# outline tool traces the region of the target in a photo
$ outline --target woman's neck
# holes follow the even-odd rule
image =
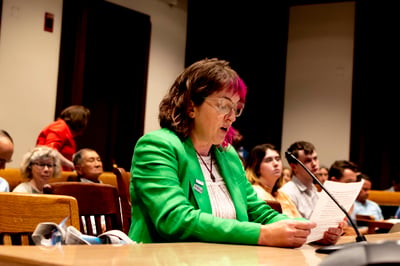
[[[37,191],[39,192],[43,192],[43,188],[46,183],[44,183],[38,182],[33,179],[30,182],[31,186]]]
[[[259,183],[262,188],[267,192],[271,194],[272,194],[272,190],[274,186],[274,184],[268,184],[270,183],[263,180],[261,178]]]
[[[192,138],[192,142],[195,149],[197,153],[201,155],[202,156],[207,156],[211,153],[210,152],[212,145],[208,143],[200,143],[202,142],[195,140],[197,139]]]

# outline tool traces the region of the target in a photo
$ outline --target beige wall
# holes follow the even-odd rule
[[[298,6],[291,8],[284,115],[282,142],[283,151],[294,141],[303,139],[313,142],[317,147],[321,162],[328,165],[336,159],[347,159],[349,155],[351,94],[353,48],[354,2]],[[33,146],[37,135],[41,128],[53,120],[56,96],[62,9],[62,0],[3,0],[3,10],[0,37],[0,127],[8,130],[13,136],[16,142],[14,161],[8,167],[18,167],[23,154]],[[184,66],[184,59],[186,36],[186,8],[181,4],[185,0],[179,0],[180,7],[170,7],[162,0],[109,0],[109,1],[129,8],[150,15],[152,25],[145,121],[145,133],[158,128],[158,104],[168,88]],[[52,12],[55,16],[54,33],[43,32],[44,12]]]
[[[351,100],[353,57],[354,18],[355,6],[354,1],[338,3],[311,5],[295,6],[290,8],[290,17],[285,95],[282,144],[282,151],[286,150],[293,142],[300,140],[306,140],[311,142],[315,145],[319,155],[320,163],[329,167],[335,159],[349,159],[350,138]]]
[[[15,141],[15,151],[12,162],[7,167],[18,167],[24,153],[34,146],[37,135],[44,126],[54,120],[57,84],[59,54],[62,14],[62,0],[3,0],[3,8],[0,35],[0,127],[10,131]],[[152,28],[145,121],[145,132],[158,128],[158,104],[164,94],[175,78],[184,66],[184,61],[186,37],[186,14],[185,5],[181,4],[187,0],[180,0],[180,7],[170,7],[164,1],[154,0],[113,0],[112,2],[146,14],[151,17]],[[43,30],[44,12],[50,12],[54,14],[54,32],[50,33]]]
[[[31,1],[21,0],[3,0],[2,20],[0,34],[0,127],[9,131],[15,142],[15,150],[12,163],[7,166],[19,166],[23,154],[35,145],[36,136],[45,124],[53,120],[55,107],[61,27],[62,5],[62,0],[35,0]],[[44,31],[44,15],[46,11],[54,14],[54,31],[50,33]]]

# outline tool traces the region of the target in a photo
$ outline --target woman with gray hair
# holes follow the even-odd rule
[[[27,181],[20,184],[13,189],[13,192],[36,193],[43,194],[43,188],[50,178],[57,177],[61,174],[61,164],[58,151],[49,147],[45,146],[37,146],[30,151],[25,154],[22,161],[20,169],[22,177],[27,180]]]

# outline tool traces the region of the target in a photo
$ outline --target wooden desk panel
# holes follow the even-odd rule
[[[315,253],[315,247],[311,245],[306,245],[297,249],[264,247],[245,245],[213,244],[209,243],[167,243],[163,244],[142,244],[127,246],[99,245],[86,246],[82,245],[73,245],[47,248],[38,246],[0,246],[0,265],[94,265],[98,266],[105,265],[216,265],[220,266],[251,265],[318,265],[326,255]],[[368,241],[373,242],[381,240],[391,240],[400,239],[400,233],[394,233],[392,234],[386,234],[366,235]],[[355,236],[347,236],[340,239],[339,243],[354,242]]]
[[[292,249],[237,245],[232,245],[201,243],[178,243],[174,244],[141,244],[129,246],[96,245],[90,246],[76,245],[62,246],[58,248],[51,247],[49,248],[34,246],[0,246],[0,265],[97,265],[95,266],[107,265],[215,265],[222,266],[227,265],[231,266],[238,265],[293,265],[293,261],[298,265],[318,265],[325,255],[315,253],[314,248],[307,245],[299,249]]]

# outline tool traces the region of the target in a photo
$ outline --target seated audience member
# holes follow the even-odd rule
[[[90,110],[84,106],[78,105],[72,105],[62,110],[57,120],[49,124],[44,128],[42,129],[37,138],[36,145],[43,145],[48,146],[59,151],[62,165],[64,171],[73,171],[73,166],[72,157],[76,150],[76,145],[75,138],[83,134],[86,129],[90,116]]]
[[[233,130],[232,142],[231,142],[233,147],[235,148],[243,162],[245,162],[246,159],[248,155],[248,151],[243,147],[243,136],[240,131],[241,130],[231,127]]]
[[[11,162],[12,157],[14,150],[14,145],[13,140],[9,133],[8,132],[4,130],[0,130],[0,169],[5,169],[7,163]],[[9,192],[9,185],[6,179],[0,177],[0,192]]]
[[[279,180],[282,179],[282,162],[280,154],[272,144],[262,144],[254,147],[250,152],[247,158],[245,168],[247,177],[259,197],[264,200],[277,200],[281,205],[282,209],[282,213],[290,217],[301,217],[301,216],[296,207],[289,197],[283,192],[278,190],[280,186]]]
[[[281,187],[280,190],[288,195],[296,206],[298,211],[304,218],[309,219],[318,200],[318,193],[316,188],[313,183],[313,179],[300,164],[289,156],[286,156],[287,160],[292,170],[292,179]],[[315,147],[312,143],[304,141],[299,141],[292,144],[288,149],[289,152],[299,160],[315,175],[319,168],[319,161],[317,152]]]
[[[288,195],[297,208],[302,217],[309,219],[310,218],[319,198],[319,195],[316,188],[313,184],[314,180],[302,166],[302,165],[293,158],[287,155],[286,158],[292,170],[292,179],[281,187],[280,190]],[[312,173],[315,175],[319,168],[319,161],[317,152],[315,147],[312,143],[305,141],[298,141],[289,146],[288,151],[296,158]],[[343,227],[345,226],[345,222],[340,222],[337,228],[329,228],[329,230],[339,230],[335,232],[343,233]],[[324,238],[321,242],[328,241],[325,233]]]
[[[386,191],[399,192],[400,190],[400,175],[396,175],[395,177],[391,179],[392,186],[390,188],[386,189]]]
[[[316,176],[321,183],[322,185],[328,178],[328,176],[329,168],[325,166],[320,166],[319,170],[317,172]],[[321,186],[317,183],[314,184],[319,192],[322,190]]]
[[[395,213],[394,218],[399,219],[400,219],[400,207],[398,207],[397,211]]]
[[[330,166],[328,174],[328,180],[333,181],[345,183],[355,182],[359,181],[357,177],[360,173],[358,166],[354,163],[350,161],[346,160],[337,160]],[[349,222],[346,217],[347,226],[344,227],[344,235],[355,235],[356,233],[353,228],[353,227],[349,225]],[[348,212],[352,215],[354,205],[353,205]]]
[[[340,182],[344,183],[357,182],[357,177],[360,173],[358,166],[354,163],[350,161],[346,160],[338,160],[333,163],[329,169],[328,176],[328,180]]]
[[[290,167],[284,166],[283,165],[282,172],[282,180],[281,185],[285,184],[286,183],[292,179],[292,171]]]
[[[73,156],[72,161],[73,161],[75,170],[77,174],[77,182],[96,183],[103,183],[99,180],[99,176],[103,173],[103,167],[101,159],[97,152],[95,150],[87,148],[83,148],[76,152]],[[94,234],[98,234],[95,225],[95,221],[93,216],[89,217],[92,221],[93,226],[92,231],[93,229]],[[104,216],[101,216],[101,220],[103,231],[105,230],[105,220]],[[86,223],[83,219],[83,226],[86,227]]]
[[[75,170],[77,174],[77,178],[79,182],[88,182],[101,183],[99,177],[103,172],[103,167],[101,159],[97,152],[94,149],[85,148],[80,150],[73,155],[73,161]]]
[[[358,181],[359,181],[364,178],[364,183],[360,192],[354,204],[353,212],[352,213],[352,217],[354,221],[356,220],[356,216],[357,214],[373,216],[375,220],[382,220],[384,219],[381,208],[380,207],[377,203],[368,199],[368,193],[372,186],[371,179],[366,174],[360,173],[357,177]]]
[[[13,192],[36,193],[43,194],[43,188],[50,178],[58,177],[61,173],[61,164],[58,151],[52,148],[45,146],[37,146],[25,154],[22,160],[21,166],[20,168],[22,177],[27,180],[27,181],[20,184],[13,189]]]

